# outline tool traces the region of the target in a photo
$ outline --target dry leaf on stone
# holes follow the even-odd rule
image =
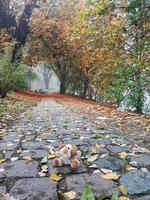
[[[50,134],[46,133],[42,133],[41,136],[48,136]]]
[[[59,175],[58,176],[54,170],[52,173],[51,171],[50,179],[51,179],[58,182],[59,181],[62,179],[62,176]]]
[[[132,165],[126,165],[125,169],[126,171],[130,171],[134,169],[135,169],[137,168],[130,166]]]
[[[0,173],[3,173],[5,170],[6,169],[0,168]]]
[[[134,166],[135,168],[137,166],[137,162],[136,161],[132,161],[131,163],[130,161],[130,165]]]
[[[114,171],[107,169],[100,169],[102,173],[103,172],[105,174],[112,173]]]
[[[96,144],[96,148],[106,147],[105,146],[104,144]]]
[[[25,156],[24,155],[23,160],[26,160],[31,161],[32,159],[32,157],[30,156]]]
[[[76,197],[76,192],[72,191],[69,192],[64,193],[64,195],[68,197],[70,200],[74,200]]]
[[[103,158],[107,156],[107,154],[104,154],[100,155],[101,158]]]
[[[144,172],[148,172],[148,169],[146,168],[141,168],[141,171]]]
[[[46,157],[45,155],[41,161],[41,164],[46,164],[48,161],[47,155]]]
[[[125,158],[129,155],[125,152],[122,152],[119,154],[121,159],[127,159]]]
[[[93,156],[90,156],[87,160],[88,162],[92,162],[96,160],[98,158],[98,154],[97,154]]]
[[[99,174],[102,172],[98,169],[97,169],[93,171],[93,175],[94,174],[100,173]]]
[[[0,162],[0,164],[5,162],[6,160],[5,159],[1,159]]]
[[[127,189],[124,185],[120,185],[119,188],[121,192],[123,195],[127,195],[128,194],[128,190]]]
[[[109,173],[105,175],[101,175],[101,176],[103,179],[112,180],[118,180],[119,177],[120,176],[115,173]]]
[[[94,146],[91,150],[91,154],[94,155],[97,153],[96,148]]]
[[[96,164],[92,164],[94,165],[90,165],[89,168],[98,168]]]
[[[48,159],[52,159],[56,157],[54,154],[49,154],[48,157]]]
[[[18,157],[12,157],[11,159],[12,163],[14,161],[16,161],[20,158]]]
[[[127,197],[122,196],[117,199],[119,200],[131,200],[131,199]]]

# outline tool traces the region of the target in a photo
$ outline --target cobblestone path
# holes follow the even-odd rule
[[[130,142],[119,135],[112,130],[100,129],[97,125],[93,123],[86,117],[82,115],[78,115],[72,112],[64,105],[52,100],[44,100],[37,105],[33,110],[21,115],[19,120],[12,128],[9,134],[4,137],[0,142],[0,193],[8,193],[15,198],[21,200],[56,200],[60,199],[60,192],[67,192],[72,191],[76,192],[76,200],[80,199],[84,187],[87,183],[91,187],[93,192],[97,197],[103,194],[106,195],[111,195],[115,189],[119,188],[120,185],[124,185],[127,189],[129,197],[134,200],[150,200],[150,157],[149,150],[130,143]],[[53,167],[51,158],[45,164],[41,164],[41,160],[48,155],[53,146],[55,151],[60,143],[69,143],[77,145],[82,152],[82,159],[80,167],[76,170],[71,169],[69,166],[59,167]],[[106,180],[100,176],[109,172],[117,173],[120,177],[116,180]],[[52,171],[56,171],[57,173],[62,175],[62,179],[58,182],[50,179],[50,175]],[[92,148],[96,149],[96,158],[91,162],[86,162],[88,157],[91,156]],[[43,172],[40,171],[45,168]]]

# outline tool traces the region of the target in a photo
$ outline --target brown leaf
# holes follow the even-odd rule
[[[23,160],[26,160],[31,161],[32,159],[32,157],[30,156],[25,156],[24,155]]]

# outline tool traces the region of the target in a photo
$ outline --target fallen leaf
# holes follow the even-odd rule
[[[11,161],[16,161],[20,158],[18,157],[13,157],[12,156]]]
[[[0,162],[0,164],[5,162],[6,160],[5,159],[1,159]]]
[[[84,165],[89,166],[90,166],[90,164],[86,158],[85,157],[82,161]]]
[[[117,199],[119,200],[131,200],[131,199],[127,197],[122,196]]]
[[[69,192],[64,193],[64,195],[66,195],[70,200],[74,200],[76,197],[76,192],[72,191]]]
[[[107,169],[100,169],[102,173],[103,172],[105,174],[112,173],[114,171]]]
[[[0,168],[0,173],[3,173],[5,170],[6,169]]]
[[[115,190],[112,195],[111,200],[118,200],[119,192],[118,190]]]
[[[106,147],[105,146],[104,144],[96,144],[96,148]]]
[[[99,169],[97,169],[93,171],[93,174],[100,173],[101,173]]]
[[[120,176],[115,173],[109,173],[105,175],[101,175],[101,176],[103,179],[112,180],[118,180],[119,177]]]
[[[85,145],[81,147],[81,150],[84,155],[87,155],[89,152],[89,147]]]
[[[101,158],[103,158],[107,156],[109,154],[104,154],[100,155]]]
[[[137,166],[137,162],[136,161],[132,161],[131,163],[130,161],[130,165],[134,166],[135,168]]]
[[[98,154],[97,154],[93,156],[90,156],[87,160],[88,162],[92,162],[96,160],[98,158]]]
[[[90,164],[89,168],[97,168],[99,167],[95,164],[91,165]]]
[[[94,194],[93,194],[91,189],[87,184],[84,188],[84,190],[80,200],[87,200],[87,199],[91,200],[95,200]]]
[[[127,195],[128,194],[128,190],[127,189],[124,185],[120,185],[119,188],[121,192],[123,195]]]
[[[42,160],[41,159],[41,164],[44,164],[48,162],[48,160],[47,156],[44,156]]]
[[[91,154],[94,155],[97,153],[96,148],[94,146],[91,150]]]
[[[56,157],[54,154],[48,154],[48,159],[52,159]]]
[[[122,152],[119,154],[121,159],[125,159],[128,155],[126,152]]]
[[[41,134],[41,136],[48,136],[50,134],[46,133],[42,133],[44,134]]]
[[[126,171],[130,171],[134,169],[137,169],[135,168],[130,165],[126,165],[125,169]]]
[[[141,168],[141,171],[146,172],[148,172],[148,169],[146,168]]]
[[[50,179],[51,179],[58,182],[59,181],[63,178],[61,176],[56,174],[57,173],[53,171],[52,173],[51,171]]]
[[[32,157],[30,156],[25,156],[24,155],[23,160],[26,160],[31,161],[32,159]]]

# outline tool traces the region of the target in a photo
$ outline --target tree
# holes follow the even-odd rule
[[[79,74],[78,71],[80,71],[76,64],[75,60],[77,60],[77,56],[75,52],[73,47],[68,39],[68,35],[70,34],[69,29],[73,16],[74,5],[69,1],[60,1],[56,8],[54,3],[54,12],[49,14],[49,12],[45,9],[40,9],[32,15],[32,20],[30,24],[31,33],[30,37],[30,41],[31,45],[29,49],[29,56],[26,57],[25,60],[32,60],[33,63],[37,63],[39,61],[45,60],[49,62],[60,81],[60,93],[65,93],[69,85],[73,84],[73,75]]]
[[[149,31],[150,33],[150,28],[149,21],[150,17],[149,8],[149,1],[145,0],[143,1],[139,0],[135,1],[136,0],[131,0],[127,6],[125,10],[126,20],[126,25],[125,27],[126,31],[126,35],[125,46],[126,50],[127,58],[125,62],[123,61],[121,66],[118,71],[115,78],[113,87],[111,89],[114,93],[115,98],[121,103],[121,101],[126,102],[127,106],[131,106],[135,108],[137,112],[142,113],[145,97],[145,93],[149,94],[149,88],[150,84],[149,77],[149,58],[150,48],[149,42],[150,36]]]
[[[50,65],[46,62],[44,62],[42,68],[42,72],[45,84],[45,89],[47,89],[48,91],[49,87],[49,82],[52,75],[52,66]]]
[[[0,97],[3,98],[6,96],[9,91],[19,89],[27,89],[28,87],[28,82],[25,76],[25,70],[24,66],[16,66],[16,64],[12,64],[11,61],[11,55],[7,55],[1,54],[0,57],[0,75],[1,73],[0,80]]]
[[[72,24],[70,42],[77,45],[75,50],[80,56],[80,60],[79,67],[85,72],[89,79],[92,85],[98,90],[101,95],[105,95],[106,91],[111,83],[112,85],[113,77],[117,69],[121,62],[125,58],[124,39],[125,39],[123,29],[124,25],[124,21],[122,17],[116,14],[117,12],[114,6],[111,1],[107,1],[88,1],[88,5],[83,5],[81,9],[77,12],[73,23]]]

